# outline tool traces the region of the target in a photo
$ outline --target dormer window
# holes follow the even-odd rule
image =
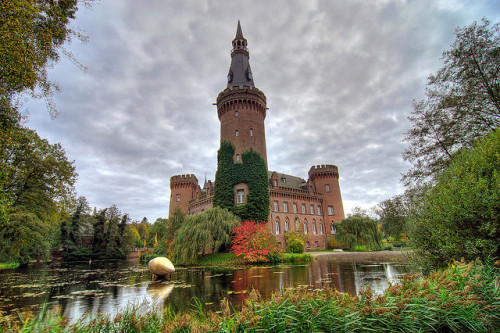
[[[277,179],[274,179],[274,186],[277,187],[278,186],[278,182]]]
[[[286,178],[284,177],[282,177],[281,180],[283,183],[286,183]]]
[[[233,76],[234,75],[230,74],[227,76],[227,80],[230,84],[232,82]]]
[[[251,72],[247,72],[247,76],[248,80],[252,80],[253,78],[253,76]]]

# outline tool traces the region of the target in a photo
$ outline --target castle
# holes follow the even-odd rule
[[[335,223],[344,218],[344,213],[340,190],[338,168],[334,165],[319,165],[310,167],[307,181],[301,178],[268,170],[270,212],[266,227],[276,238],[281,247],[285,246],[284,233],[290,231],[301,231],[307,235],[306,250],[322,249],[326,247],[327,236],[335,234]],[[230,142],[235,148],[233,159],[235,163],[241,163],[242,154],[251,149],[259,153],[267,165],[267,158],[264,122],[267,110],[265,94],[255,87],[249,61],[249,52],[247,48],[247,41],[243,36],[239,21],[236,36],[232,42],[231,63],[227,79],[227,87],[217,97],[217,111],[220,122],[220,141]],[[213,206],[214,184],[208,179],[201,188],[195,174],[172,176],[170,180],[171,195],[170,199],[169,216],[178,207],[189,215],[197,214]],[[235,205],[245,205],[249,190],[246,183],[233,184]]]

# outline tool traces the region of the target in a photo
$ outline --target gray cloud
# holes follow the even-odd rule
[[[494,21],[500,21],[499,1],[468,2],[464,1],[268,1],[156,1],[141,2],[125,0],[100,2],[90,10],[80,9],[76,24],[91,40],[86,44],[74,42],[67,46],[88,69],[85,74],[65,59],[49,73],[64,90],[55,99],[62,116],[51,121],[42,102],[28,103],[31,114],[29,125],[52,142],[61,142],[77,166],[79,177],[77,192],[99,208],[114,204],[137,220],[146,215],[150,221],[168,215],[170,176],[182,173],[194,173],[202,182],[206,172],[208,178],[214,178],[219,137],[219,124],[214,103],[219,92],[225,88],[225,78],[230,62],[231,41],[234,37],[237,20],[241,20],[243,32],[248,41],[255,83],[267,96],[269,109],[266,121],[266,136],[270,169],[306,178],[308,169],[315,164],[336,164],[340,169],[342,194],[347,213],[355,205],[368,207],[401,192],[400,175],[409,167],[401,159],[403,133],[410,127],[405,117],[412,111],[411,100],[423,98],[427,76],[441,67],[440,55],[454,41],[454,29],[486,16]]]

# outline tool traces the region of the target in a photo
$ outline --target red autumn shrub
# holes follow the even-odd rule
[[[279,250],[276,241],[269,231],[265,227],[264,223],[262,223],[251,221],[246,221],[233,228],[233,232],[231,252],[236,254],[240,258],[247,262],[269,261],[269,260],[265,257],[271,253],[277,253]]]

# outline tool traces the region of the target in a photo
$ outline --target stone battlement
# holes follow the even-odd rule
[[[316,175],[328,175],[337,176],[337,178],[339,174],[338,171],[338,167],[334,165],[330,165],[326,164],[327,165],[320,165],[312,166],[308,172],[309,178],[313,178]]]
[[[175,175],[170,178],[170,183],[172,187],[172,184],[189,184],[198,185],[198,180],[194,174],[184,174],[182,175]]]

